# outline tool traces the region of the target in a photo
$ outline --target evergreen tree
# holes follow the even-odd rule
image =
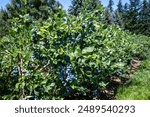
[[[0,24],[1,28],[0,26],[0,37],[1,37],[7,34],[8,32],[8,28],[11,27],[11,23],[13,18],[19,18],[20,15],[24,15],[27,14],[32,18],[30,19],[36,20],[40,19],[45,20],[50,16],[48,15],[52,15],[58,12],[59,12],[61,5],[58,1],[57,3],[56,0],[11,0],[11,3],[6,5],[6,6],[5,10],[1,10],[0,13],[0,22],[1,20]]]
[[[127,11],[129,8],[129,4],[127,3],[126,2],[123,8],[123,12],[127,12]]]
[[[104,19],[103,20],[105,21],[102,21],[106,24],[112,25],[113,23],[113,19],[112,19],[110,11],[106,8],[104,12]]]
[[[122,0],[119,0],[116,11],[115,12],[115,23],[117,24],[122,28],[124,28],[123,17],[123,9]]]
[[[119,0],[117,7],[117,11],[120,13],[123,13],[123,9],[122,0]]]
[[[134,33],[142,34],[150,36],[148,35],[150,35],[149,31],[150,33],[150,0],[143,0],[141,5],[141,1],[139,0],[130,0],[129,5],[127,2],[122,8],[122,5],[121,0],[119,0],[117,11],[115,11],[115,23],[119,25],[125,29],[126,29]]]
[[[150,0],[148,2],[149,12],[150,10]],[[150,16],[150,11],[149,14]]]
[[[68,13],[73,15],[78,16],[79,13],[83,11],[81,10],[92,10],[96,8],[97,6],[101,4],[102,3],[98,0],[72,0],[72,5],[69,7],[68,12]]]
[[[115,24],[119,25],[121,28],[124,28],[124,23],[122,13],[120,13],[117,9],[115,12]]]
[[[9,25],[6,25],[9,23],[6,22],[8,18],[8,15],[6,11],[2,9],[0,13],[0,38],[8,34],[8,31]],[[2,17],[3,17],[3,18],[2,19]]]
[[[125,4],[123,7],[123,11],[122,16],[125,24],[126,21],[124,20],[127,20],[127,17],[129,9],[129,5],[130,4],[126,3]]]
[[[124,16],[125,28],[126,29],[132,32],[136,32],[138,28],[138,19],[140,8],[140,0],[130,0],[129,8],[128,9],[124,15],[123,18]]]
[[[38,19],[41,18],[46,19],[48,16],[49,12],[53,13],[57,12],[58,9],[57,9],[60,4],[57,2],[55,1],[57,0],[27,0],[29,1],[25,0],[11,0],[11,3],[6,5],[6,10],[10,16],[10,17],[15,16],[13,17],[20,15],[28,14],[34,18],[34,19]]]
[[[150,14],[149,5],[147,0],[144,0],[142,6],[139,17],[138,26],[139,26],[138,31],[138,33],[142,33],[142,34],[150,36]]]
[[[104,17],[106,18],[103,18],[107,21],[104,21],[108,24],[113,24],[114,23],[114,19],[115,15],[114,17],[113,7],[114,3],[113,0],[109,0],[108,6],[107,6],[104,14],[105,16]]]
[[[107,7],[110,13],[114,12],[113,11],[113,7],[114,3],[113,0],[109,0],[108,6]]]
[[[80,13],[83,6],[83,4],[84,0],[73,0],[71,3],[73,4],[69,7],[68,12],[68,13],[76,16]]]

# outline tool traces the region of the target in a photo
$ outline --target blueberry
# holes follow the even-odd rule
[[[71,88],[70,87],[68,91],[67,89],[67,92],[72,93],[73,93],[73,89]]]
[[[18,89],[19,93],[22,93],[22,86],[20,85],[19,84]]]
[[[78,40],[74,38],[70,40],[72,40],[72,42],[76,42]]]
[[[71,73],[72,69],[72,68],[71,64],[67,64],[66,73],[68,73],[66,74]]]
[[[82,25],[82,29],[85,29],[85,25]]]
[[[36,36],[38,31],[36,30],[34,30],[32,34],[31,38],[34,44],[35,43],[36,45],[37,41]]]
[[[32,73],[29,71],[27,71],[26,74],[29,75]]]
[[[81,34],[79,33],[81,32],[77,32],[77,35]]]
[[[13,70],[13,77],[15,78],[19,75],[19,71],[16,65],[15,67],[14,65]]]
[[[71,78],[72,81],[76,80],[76,78],[75,74],[73,74],[72,73]]]
[[[63,18],[63,21],[66,22],[68,20],[65,18]]]
[[[60,71],[64,68],[62,66],[58,66],[58,68]]]
[[[64,59],[66,62],[70,62],[70,58],[67,54],[66,56],[65,54]]]
[[[31,67],[33,65],[33,61],[29,61],[28,63],[28,67]]]
[[[18,69],[17,66],[14,66],[13,69],[15,71],[19,70]]]
[[[94,31],[91,29],[90,28],[89,33],[92,33]]]
[[[90,19],[88,22],[88,25],[92,25],[93,23]]]
[[[118,70],[118,75],[122,75],[126,73],[124,70],[120,70],[119,72]]]
[[[61,31],[59,29],[57,32],[58,37],[59,36],[61,36]]]
[[[99,96],[100,95],[100,91],[101,90],[97,89],[93,91],[93,95],[95,96]]]
[[[38,30],[36,29],[32,32],[36,34],[37,34]]]
[[[59,73],[58,75],[58,79],[59,78],[63,80],[63,73]]]
[[[75,81],[73,80],[76,80],[76,78],[74,74],[72,73],[68,73],[68,75],[66,79],[67,83],[69,80]]]
[[[95,74],[99,74],[101,71],[98,67],[97,69],[96,67]]]
[[[70,83],[66,82],[64,84],[65,87],[69,86],[69,84]]]
[[[67,86],[67,83],[69,83],[69,81],[73,80],[71,81],[76,80],[76,77],[74,73],[72,73],[73,71],[72,70],[72,66],[69,62],[67,65],[63,67],[64,66],[59,66],[58,68],[59,72],[58,77],[59,78],[66,83],[63,85]]]
[[[87,71],[91,71],[91,67],[87,66],[83,68]]]
[[[72,36],[73,35],[69,34],[66,36],[70,39],[72,39]]]
[[[39,53],[37,49],[34,48],[34,51],[32,55],[32,58],[41,59],[42,57]]]
[[[93,27],[92,25],[91,30],[94,31],[95,29],[94,25]]]

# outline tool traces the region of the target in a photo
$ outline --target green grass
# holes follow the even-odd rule
[[[136,73],[132,76],[132,80],[131,84],[129,84],[125,86],[120,87],[118,90],[116,98],[118,100],[150,100],[150,59],[148,59],[146,60],[142,62],[141,61],[141,66],[139,70],[135,72]]]

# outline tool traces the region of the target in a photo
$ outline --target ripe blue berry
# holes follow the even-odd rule
[[[36,36],[38,31],[36,30],[34,30],[32,34],[31,38],[34,44],[35,43],[36,45],[37,41]]]
[[[61,31],[59,29],[57,32],[57,36],[61,36]]]
[[[82,25],[82,29],[85,29],[85,25]]]

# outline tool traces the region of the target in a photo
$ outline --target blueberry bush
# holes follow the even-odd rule
[[[10,34],[0,39],[0,99],[61,99],[93,99],[95,98],[100,99],[101,95],[101,90],[105,88],[110,81],[110,77],[116,74],[123,75],[128,66],[128,63],[135,54],[136,56],[137,50],[142,46],[134,42],[137,37],[133,35],[126,31],[122,31],[118,26],[114,25],[110,26],[102,23],[101,20],[103,16],[103,8],[100,4],[94,11],[80,13],[78,17],[66,14],[62,9],[57,13],[50,15],[48,19],[44,21],[34,21],[28,14],[12,19],[12,27],[9,32]]]

